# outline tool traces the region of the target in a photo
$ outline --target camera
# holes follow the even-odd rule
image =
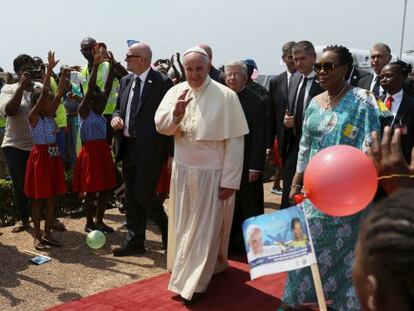
[[[102,42],[99,42],[95,44],[93,48],[94,49],[94,53],[97,53],[100,49],[101,48],[105,49],[106,51],[107,47],[106,44]]]
[[[39,80],[43,78],[42,77],[43,71],[40,69],[30,69],[32,70],[27,70],[27,71],[29,74],[31,78],[31,79],[35,80]]]

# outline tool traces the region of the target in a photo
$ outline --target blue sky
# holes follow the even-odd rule
[[[118,60],[122,60],[126,52],[126,39],[137,39],[149,43],[153,50],[154,59],[170,57],[175,51],[183,52],[189,47],[202,42],[209,44],[213,49],[213,63],[217,66],[232,60],[251,58],[255,59],[261,73],[267,74],[280,72],[283,68],[279,65],[281,45],[286,41],[308,39],[316,45],[341,44],[351,48],[368,49],[374,42],[381,41],[389,44],[394,53],[399,51],[404,0],[256,0],[134,0],[115,1],[103,0],[40,1],[21,0],[17,1],[3,1],[1,8],[2,38],[0,50],[0,66],[8,70],[12,70],[12,59],[20,53],[39,56],[45,59],[49,49],[55,50],[62,63],[71,65],[78,64],[82,65],[85,61],[79,51],[79,44],[83,37],[90,36],[106,43]],[[408,0],[407,18],[404,50],[414,49],[414,0]]]

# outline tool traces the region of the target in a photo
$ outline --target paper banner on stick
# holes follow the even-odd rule
[[[316,259],[306,218],[300,204],[292,207],[271,213],[258,216],[247,219],[243,225],[243,232],[248,260],[250,268],[251,279],[266,275],[298,269],[309,266],[316,263]]]

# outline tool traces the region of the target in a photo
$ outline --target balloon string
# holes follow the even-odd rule
[[[414,178],[414,175],[404,174],[394,174],[390,175],[387,175],[379,177],[378,180],[387,179],[398,177],[401,177]]]

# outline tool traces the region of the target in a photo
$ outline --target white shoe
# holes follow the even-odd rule
[[[282,191],[284,191],[282,189],[278,190],[279,189],[272,188],[270,192],[277,195],[282,195]]]

